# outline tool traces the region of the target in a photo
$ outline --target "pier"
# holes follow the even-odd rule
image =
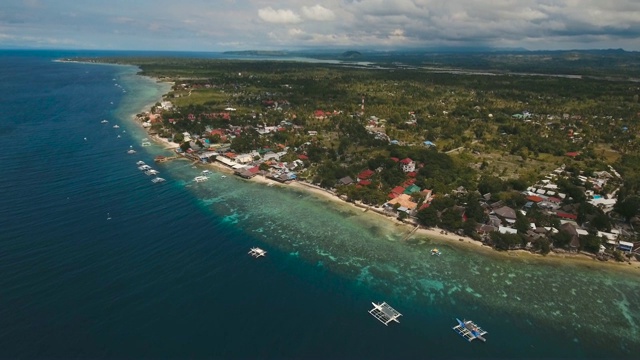
[[[381,322],[387,326],[389,322],[394,321],[398,323],[400,322],[396,319],[403,315],[394,309],[385,302],[378,304],[372,302],[374,308],[369,311],[370,314]]]
[[[478,339],[486,343],[486,339],[482,336],[488,333],[482,329],[476,324],[470,320],[466,320],[462,321],[456,318],[458,325],[454,326],[453,330],[469,342],[474,341],[472,340]]]
[[[178,157],[180,156],[170,156],[168,157],[166,156],[159,155],[155,157],[154,161],[160,163],[169,161],[180,158]]]

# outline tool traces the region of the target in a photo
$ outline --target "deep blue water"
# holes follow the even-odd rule
[[[407,273],[421,270],[403,260],[419,250],[382,240],[379,244],[371,240],[372,255],[353,255],[353,259],[388,264],[389,274],[380,271],[358,277],[359,266],[328,264],[333,255],[322,258],[317,253],[341,254],[335,245],[322,245],[328,236],[297,228],[290,231],[299,241],[278,243],[270,240],[281,236],[286,224],[303,221],[292,212],[287,220],[278,220],[285,208],[276,201],[286,196],[287,208],[316,209],[314,221],[336,215],[325,204],[278,189],[267,189],[231,178],[210,193],[200,192],[187,181],[198,171],[182,161],[161,168],[166,183],[154,184],[135,167],[137,159],[149,163],[162,148],[139,148],[144,133],[129,120],[131,115],[159,99],[166,87],[136,76],[132,67],[52,62],[56,58],[75,54],[36,52],[0,52],[0,190],[0,358],[412,358],[528,358],[632,357],[639,344],[607,337],[587,329],[584,340],[561,324],[535,317],[535,293],[532,297],[530,316],[506,305],[476,304],[470,285],[460,294],[425,301],[421,292],[400,290],[401,277],[397,285],[385,280],[401,275],[388,255],[400,258]],[[456,316],[479,317],[490,331],[487,344],[468,344],[451,331]],[[371,301],[389,301],[404,314],[400,324],[381,325],[367,314]],[[632,318],[637,318],[637,287],[628,277],[615,284],[627,301],[623,309],[633,308]],[[266,200],[273,201],[273,224],[258,216],[257,209]],[[270,251],[267,258],[254,260],[245,253],[256,244]],[[451,249],[451,254],[472,263],[475,255]],[[545,268],[544,278],[561,271],[573,274],[574,269]],[[443,272],[452,279],[460,275],[454,269]],[[598,275],[598,281],[610,284],[609,275]],[[346,232],[367,232],[337,224]],[[139,152],[133,156],[125,152],[131,145]],[[310,242],[322,244],[311,250]],[[613,310],[611,317],[622,317]]]

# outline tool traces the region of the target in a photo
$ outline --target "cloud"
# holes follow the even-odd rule
[[[298,14],[289,9],[274,9],[270,7],[258,9],[258,16],[263,20],[269,23],[287,24],[291,24],[300,23],[302,20]]]
[[[250,49],[291,49],[307,47],[338,46],[377,49],[409,47],[424,48],[442,46],[471,46],[522,47],[532,49],[601,48],[624,48],[630,50],[640,50],[640,0],[331,0],[219,0],[213,6],[211,0],[159,0],[119,1],[117,7],[108,2],[88,2],[81,7],[71,0],[52,1],[32,0],[1,0],[0,21],[0,47],[12,44],[7,36],[22,36],[27,47],[40,45],[43,38],[72,40],[83,47],[107,47],[113,49],[136,49],[141,47],[162,50],[226,50],[225,46]]]
[[[311,20],[322,21],[330,21],[335,19],[335,13],[330,9],[326,8],[318,4],[311,7],[303,6],[302,9],[302,14],[307,18]]]

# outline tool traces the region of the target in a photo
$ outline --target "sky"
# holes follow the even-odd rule
[[[245,50],[292,50],[314,48],[338,48],[361,50],[423,49],[445,47],[525,48],[531,50],[588,49],[622,48],[626,50],[640,50],[640,0],[35,0],[0,0],[0,48],[210,51]]]

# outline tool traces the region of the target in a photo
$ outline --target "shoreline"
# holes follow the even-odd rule
[[[487,256],[516,259],[538,261],[547,263],[562,264],[584,265],[588,267],[595,267],[636,272],[640,271],[640,263],[636,261],[628,262],[599,261],[593,256],[580,253],[565,253],[551,252],[546,255],[531,252],[523,249],[500,251],[477,240],[464,236],[449,233],[437,228],[425,228],[421,226],[402,241],[423,237],[444,244],[475,251],[480,251]],[[379,218],[385,219],[388,223],[403,227],[403,232],[412,232],[416,226],[400,221],[395,218],[380,213],[376,211],[366,211],[368,206],[347,202],[323,189],[318,188],[310,184],[295,181],[287,185],[311,193],[335,203],[348,206],[362,213],[367,212]],[[267,182],[277,182],[267,179],[263,180]]]
[[[640,269],[640,262],[636,261],[627,262],[599,261],[593,256],[580,253],[559,253],[552,251],[546,255],[531,252],[523,249],[502,251],[496,249],[470,237],[453,234],[437,228],[426,228],[407,223],[385,214],[370,206],[349,202],[344,200],[327,190],[305,182],[293,181],[284,184],[259,175],[247,180],[269,186],[277,186],[288,187],[306,192],[324,200],[328,200],[335,205],[347,206],[362,213],[368,213],[378,219],[382,219],[390,225],[401,227],[406,234],[402,242],[421,237],[459,248],[476,251],[481,251],[483,255],[503,258],[518,259],[522,261],[531,260],[551,264],[577,265],[586,267],[638,273]],[[136,118],[136,114],[131,114],[130,119],[135,123],[157,144],[162,145],[164,150],[175,150],[179,145],[157,135],[151,135],[147,128],[143,127],[141,122]],[[218,162],[208,163],[198,163],[197,164],[205,167],[209,167],[225,174],[234,174],[234,170]],[[146,113],[157,102],[153,102],[144,106],[140,113]],[[138,75],[159,82],[171,84],[171,82],[144,75]],[[159,101],[167,94],[162,94]],[[177,154],[184,158],[190,160],[181,154]]]

